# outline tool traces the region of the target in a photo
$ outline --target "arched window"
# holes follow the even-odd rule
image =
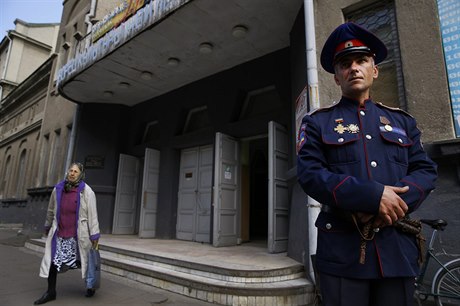
[[[23,149],[20,155],[18,167],[18,172],[16,188],[16,198],[20,198],[25,197],[26,193],[25,179],[26,165],[26,158],[27,150]]]
[[[5,197],[7,189],[7,183],[10,176],[11,168],[11,155],[8,155],[5,161],[4,167],[3,168],[3,172],[1,177],[0,186],[0,194],[3,196],[1,197]]]

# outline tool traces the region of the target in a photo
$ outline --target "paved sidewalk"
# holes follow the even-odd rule
[[[136,306],[171,305],[179,306],[208,305],[215,305],[145,285],[134,282],[121,277],[102,272],[101,287],[92,298],[85,298],[85,285],[82,279],[80,270],[74,270],[58,275],[57,284],[57,299],[44,305],[57,306],[109,305],[113,306],[124,305]],[[47,280],[38,276],[41,255],[22,247],[28,236],[18,234],[17,230],[0,228],[0,285],[0,306],[17,306],[30,305],[46,291],[47,285]]]

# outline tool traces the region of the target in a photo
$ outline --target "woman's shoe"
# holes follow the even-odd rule
[[[56,299],[56,293],[49,293],[48,291],[44,293],[41,298],[40,298],[34,302],[34,305],[38,305],[43,304]]]
[[[96,291],[95,289],[87,289],[85,296],[87,297],[91,297],[94,296],[94,295]]]

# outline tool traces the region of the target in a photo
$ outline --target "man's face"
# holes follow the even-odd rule
[[[72,183],[77,181],[77,180],[80,176],[81,172],[79,168],[75,165],[72,165],[70,169],[68,171],[68,175],[67,180]]]
[[[340,86],[342,90],[342,94],[347,97],[353,98],[365,94],[369,95],[369,91],[374,79],[378,78],[378,69],[374,62],[373,58],[369,55],[360,53],[352,53],[345,56],[338,61],[335,65],[335,73],[334,77],[336,84]]]

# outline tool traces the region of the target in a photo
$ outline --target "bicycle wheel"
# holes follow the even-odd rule
[[[460,305],[460,261],[455,261],[446,265],[447,270],[443,269],[436,274],[433,286],[433,293],[436,294],[434,297],[437,306],[441,306]]]

